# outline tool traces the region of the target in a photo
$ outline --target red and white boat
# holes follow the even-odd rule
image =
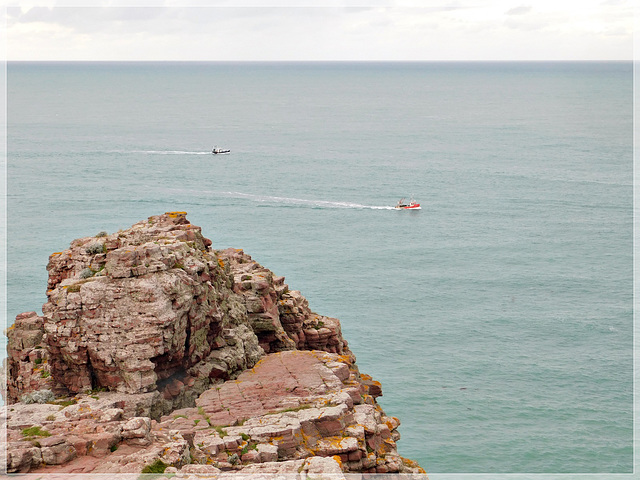
[[[400,199],[395,207],[395,209],[401,209],[416,210],[421,209],[421,205],[413,200],[413,198],[408,202],[410,203],[405,203],[405,199],[403,198],[401,199]]]

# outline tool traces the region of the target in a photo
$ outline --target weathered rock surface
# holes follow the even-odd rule
[[[386,416],[374,398],[382,394],[379,383],[360,373],[341,333],[339,320],[312,313],[306,299],[240,249],[214,250],[198,228],[189,223],[184,212],[169,212],[138,223],[123,231],[75,240],[68,250],[50,255],[47,298],[42,317],[33,312],[21,314],[7,331],[8,343],[6,408],[7,442],[6,472],[138,474],[151,465],[185,477],[206,475],[221,478],[236,473],[276,474],[369,472],[425,474],[418,465],[397,455],[398,419]]]

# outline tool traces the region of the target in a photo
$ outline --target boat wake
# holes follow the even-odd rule
[[[211,152],[195,151],[189,151],[167,150],[144,150],[140,151],[136,151],[133,153],[139,153],[151,155],[211,155]]]
[[[258,195],[238,192],[220,192],[220,195],[231,198],[244,198],[256,202],[266,204],[278,204],[282,205],[315,208],[355,209],[388,210],[394,210],[395,208],[391,206],[379,206],[367,205],[350,202],[340,202],[320,200],[314,200],[286,197]]]

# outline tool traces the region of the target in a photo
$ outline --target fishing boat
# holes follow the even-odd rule
[[[230,149],[223,149],[216,147],[215,146],[212,150],[212,154],[228,154],[230,153]]]
[[[395,209],[399,209],[416,210],[421,209],[421,205],[419,203],[415,202],[413,198],[407,203],[406,203],[404,198],[403,198],[398,201],[398,202],[395,207]]]

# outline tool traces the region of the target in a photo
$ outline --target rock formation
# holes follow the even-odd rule
[[[113,234],[102,233],[73,241],[68,250],[50,255],[47,300],[39,317],[34,311],[20,314],[8,330],[6,411],[8,451],[5,462],[7,472],[70,473],[104,473],[177,472],[180,476],[209,475],[222,478],[232,473],[333,473],[360,472],[425,474],[416,463],[398,456],[397,447],[399,419],[386,416],[375,399],[382,394],[380,384],[358,371],[354,357],[342,335],[339,320],[312,313],[306,299],[240,249],[212,250],[212,242],[186,219],[186,212],[168,212]]]

